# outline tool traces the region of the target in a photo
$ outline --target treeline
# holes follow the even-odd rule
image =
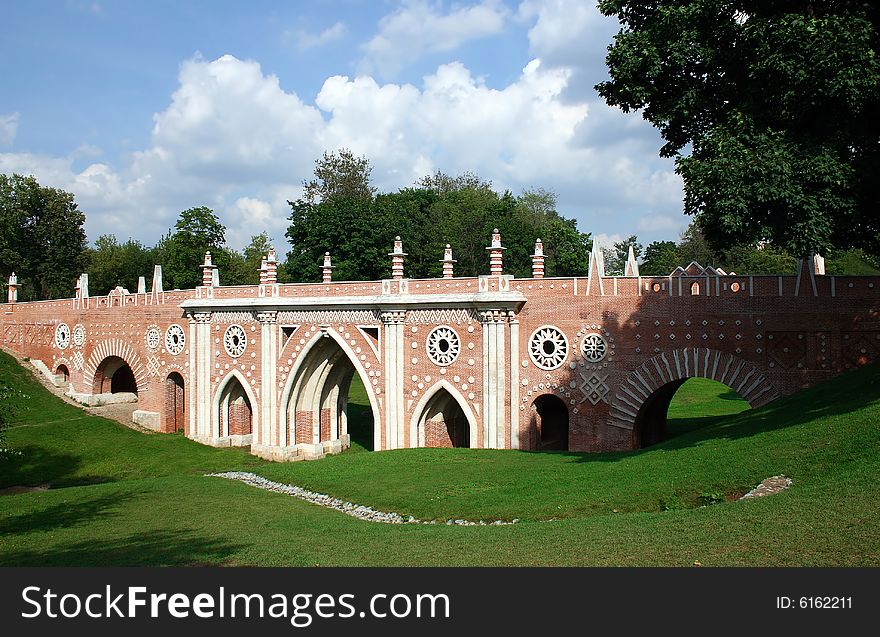
[[[367,159],[342,150],[315,160],[314,178],[304,183],[303,196],[289,203],[291,210],[286,236],[290,247],[278,270],[279,282],[317,281],[324,252],[332,254],[334,280],[374,280],[390,277],[390,251],[396,235],[403,239],[406,277],[440,277],[444,247],[449,243],[454,251],[456,277],[488,273],[487,247],[494,227],[502,233],[505,272],[520,277],[531,276],[531,256],[536,238],[543,239],[546,276],[586,276],[592,242],[590,235],[579,231],[575,220],[558,214],[556,194],[540,188],[514,195],[508,191],[500,192],[471,172],[455,177],[439,172],[421,179],[411,187],[391,193],[378,193],[371,182],[371,165]],[[272,243],[267,233],[256,234],[241,252],[226,243],[226,229],[212,209],[201,206],[182,211],[173,227],[152,247],[131,239],[121,243],[114,235],[102,235],[89,248],[83,226],[85,218],[69,192],[40,186],[33,177],[0,175],[0,276],[4,289],[9,272],[18,273],[20,301],[72,297],[75,280],[81,272],[89,272],[91,295],[102,295],[119,286],[135,292],[139,276],[144,276],[149,291],[154,264],[162,264],[164,289],[189,289],[201,284],[201,265],[206,251],[211,251],[223,285],[258,284],[260,263]],[[692,223],[678,241],[656,241],[643,246],[634,235],[604,250],[607,275],[623,274],[628,249],[632,245],[643,275],[664,275],[693,261],[742,274],[794,274],[796,257],[771,245],[735,246],[715,251],[697,225]],[[878,259],[857,250],[841,250],[825,255],[828,274],[880,274]]]
[[[440,276],[445,245],[450,244],[453,249],[456,276],[471,276],[488,273],[487,247],[494,227],[500,230],[504,247],[504,271],[520,277],[530,276],[535,239],[541,238],[544,245],[547,276],[585,275],[592,241],[589,234],[578,232],[576,220],[564,218],[556,211],[556,194],[542,189],[530,190],[514,197],[510,192],[497,192],[489,182],[469,173],[454,178],[439,172],[421,179],[415,186],[392,193],[377,194],[370,181],[371,167],[367,159],[343,150],[336,154],[326,153],[316,162],[314,179],[306,183],[303,196],[289,203],[291,207],[290,225],[286,234],[291,247],[287,255],[286,275],[297,281],[314,281],[324,252],[330,252],[334,264],[333,278],[340,280],[374,280],[388,277],[390,270],[389,252],[396,236],[400,236],[406,253],[405,274],[412,278]]]

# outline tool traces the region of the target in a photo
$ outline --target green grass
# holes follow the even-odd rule
[[[879,485],[876,477],[880,471],[880,368],[867,367],[756,411],[742,411],[746,406],[712,383],[688,381],[670,408],[670,440],[651,449],[615,454],[539,453],[462,449],[363,453],[372,424],[361,388],[352,388],[350,428],[354,442],[351,451],[319,461],[281,464],[263,462],[238,449],[211,449],[176,435],[141,434],[68,405],[51,396],[8,356],[0,353],[0,379],[30,395],[9,432],[9,443],[25,455],[0,464],[0,486],[51,483],[48,491],[0,497],[0,564],[472,565],[690,565],[697,559],[704,565],[880,565]],[[501,527],[396,526],[367,523],[290,498],[221,479],[202,477],[206,471],[244,469],[379,508],[425,518],[522,519],[517,525]],[[704,491],[737,495],[776,473],[794,478],[793,488],[770,498],[697,507]],[[661,511],[671,500],[682,503],[685,509]]]

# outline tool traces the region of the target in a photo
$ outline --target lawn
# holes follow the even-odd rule
[[[0,497],[0,565],[71,564],[385,565],[692,565],[696,559],[704,565],[880,565],[880,487],[876,478],[880,468],[880,367],[869,366],[753,412],[723,386],[695,379],[684,384],[670,408],[670,440],[649,449],[614,454],[542,453],[466,449],[365,452],[370,422],[364,396],[354,387],[350,404],[353,449],[322,461],[281,464],[262,462],[241,449],[212,449],[175,435],[142,434],[65,404],[47,392],[9,356],[0,352],[0,380],[26,393],[7,437],[22,456],[0,462],[0,486],[50,484],[49,490]],[[521,520],[515,525],[496,527],[385,525],[366,522],[292,498],[203,474],[241,469],[381,509],[426,519]],[[764,499],[699,506],[722,495],[730,501],[767,477],[781,473],[795,480],[790,490]]]

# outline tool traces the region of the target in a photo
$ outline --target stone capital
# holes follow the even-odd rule
[[[508,311],[500,309],[490,309],[488,310],[483,310],[479,311],[480,322],[485,324],[488,323],[502,323],[506,322],[508,315]]]
[[[380,317],[383,323],[388,324],[402,324],[405,322],[406,314],[406,310],[392,310],[388,311],[384,311],[380,313]]]
[[[256,313],[256,320],[262,324],[276,324],[278,311],[262,311]]]

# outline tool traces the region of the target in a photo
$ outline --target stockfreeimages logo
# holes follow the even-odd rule
[[[364,608],[359,611],[355,602],[356,594],[302,593],[293,594],[229,593],[223,586],[213,593],[152,593],[145,586],[129,586],[120,591],[108,585],[101,591],[84,595],[77,593],[61,593],[35,586],[28,586],[22,589],[22,599],[25,607],[20,616],[25,619],[74,619],[84,617],[95,619],[123,618],[130,619],[154,619],[159,618],[188,619],[242,618],[288,620],[293,627],[302,628],[310,626],[316,619],[350,619],[354,618],[397,619],[411,618],[450,619],[450,600],[446,594],[417,593],[373,594]]]

